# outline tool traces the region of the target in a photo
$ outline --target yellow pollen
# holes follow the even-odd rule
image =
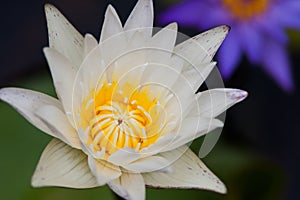
[[[100,152],[104,152],[104,157],[106,158],[116,151],[125,147],[129,147],[138,151],[154,143],[160,137],[160,129],[156,128],[158,126],[152,126],[153,119],[157,118],[153,111],[158,103],[156,99],[152,98],[148,93],[149,88],[145,87],[142,89],[134,90],[132,85],[128,84],[124,85],[121,90],[115,82],[110,83],[104,83],[101,88],[96,93],[92,92],[95,96],[90,95],[82,104],[82,110],[80,115],[82,120],[80,126],[87,130],[88,137],[87,146],[91,148],[95,153]],[[147,130],[151,126],[151,131]]]
[[[233,17],[240,20],[247,20],[256,16],[258,16],[264,13],[265,13],[268,8],[268,6],[269,0],[222,0],[224,7],[228,10],[229,10]]]

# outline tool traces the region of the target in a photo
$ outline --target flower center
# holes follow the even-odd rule
[[[222,0],[224,7],[228,10],[229,10],[233,17],[234,17],[240,20],[246,20],[251,18],[262,14],[267,10],[268,6],[269,0]]]
[[[147,87],[135,89],[128,84],[120,90],[120,89],[115,82],[102,84],[101,89],[90,99],[83,103],[83,111],[81,115],[82,120],[81,125],[86,131],[88,137],[87,144],[94,152],[104,152],[106,158],[117,150],[125,147],[129,147],[139,151],[143,148],[153,144],[158,138],[162,129],[163,123],[161,123],[159,127],[153,124],[153,119],[157,123],[160,113],[158,100],[150,97],[147,91]]]

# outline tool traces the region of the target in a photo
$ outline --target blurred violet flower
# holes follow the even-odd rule
[[[255,65],[261,65],[268,74],[286,91],[292,91],[294,88],[288,55],[286,49],[288,42],[288,38],[285,32],[286,28],[300,29],[300,0],[187,0],[176,5],[162,14],[159,19],[161,23],[168,23],[172,21],[176,21],[183,26],[196,27],[200,29],[207,29],[222,24],[226,24],[232,27],[231,32],[222,46],[218,55],[220,69],[223,76],[226,79],[230,78],[240,61],[243,51],[251,63]]]

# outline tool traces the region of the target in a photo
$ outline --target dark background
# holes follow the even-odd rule
[[[249,92],[249,97],[243,102],[228,111],[225,126],[221,138],[216,147],[205,159],[209,167],[226,183],[229,191],[227,195],[221,195],[206,191],[182,190],[161,190],[147,189],[147,199],[167,198],[180,199],[253,199],[300,199],[298,190],[300,174],[300,132],[298,126],[300,122],[300,105],[299,81],[300,73],[300,53],[299,32],[290,32],[291,42],[289,49],[296,90],[292,93],[285,93],[263,72],[259,66],[250,66],[245,58],[231,80],[225,82],[225,86],[243,89]],[[15,86],[28,88],[55,95],[46,61],[42,53],[42,48],[48,45],[46,23],[43,7],[45,3],[52,3],[63,13],[82,34],[91,33],[98,39],[103,20],[104,12],[109,3],[115,6],[123,23],[137,1],[130,0],[90,0],[80,1],[64,0],[50,1],[18,0],[16,1],[5,1],[1,5],[0,70],[0,87]],[[32,189],[30,185],[30,179],[40,154],[50,138],[37,130],[6,104],[0,101],[0,125],[1,129],[0,152],[0,185],[1,199],[111,199],[115,198],[107,187],[88,190],[76,190],[60,188]],[[155,13],[157,14],[167,8],[169,1],[155,1]],[[200,32],[195,29],[185,29],[181,27],[180,32],[192,36]],[[156,26],[162,26],[156,22]]]

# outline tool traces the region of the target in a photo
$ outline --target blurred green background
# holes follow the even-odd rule
[[[249,91],[250,95],[248,99],[228,112],[224,129],[220,140],[214,149],[204,160],[209,167],[228,186],[228,194],[222,195],[207,191],[195,190],[160,189],[147,189],[147,199],[183,199],[258,200],[299,199],[298,188],[299,169],[300,165],[299,146],[300,138],[298,124],[300,120],[298,113],[299,109],[299,54],[300,46],[298,32],[290,32],[293,43],[290,47],[296,90],[294,94],[287,94],[280,90],[260,69],[252,67],[245,61],[231,80],[224,84],[228,87],[235,87]],[[62,188],[43,188],[33,189],[30,184],[30,180],[41,153],[51,137],[41,132],[30,124],[26,120],[7,104],[0,102],[0,125],[1,129],[0,150],[0,184],[1,200],[36,200],[114,199],[118,198],[106,187],[84,190],[78,190]],[[2,30],[0,41],[2,45],[0,64],[0,87],[13,86],[31,89],[55,96],[51,78],[46,62],[42,54],[42,47],[47,46],[46,22],[44,18],[43,7],[46,1],[18,1],[12,2],[5,2],[2,6],[1,18]],[[103,19],[104,11],[108,3],[114,4],[124,22],[136,1],[128,0],[89,0],[83,1],[59,0],[51,2],[59,8],[82,33],[91,32],[98,38]],[[156,13],[166,8],[167,3],[163,1],[155,1]],[[186,29],[180,28],[180,31],[191,36],[197,34],[197,30]],[[201,138],[193,143],[192,147],[196,152],[201,142]]]

